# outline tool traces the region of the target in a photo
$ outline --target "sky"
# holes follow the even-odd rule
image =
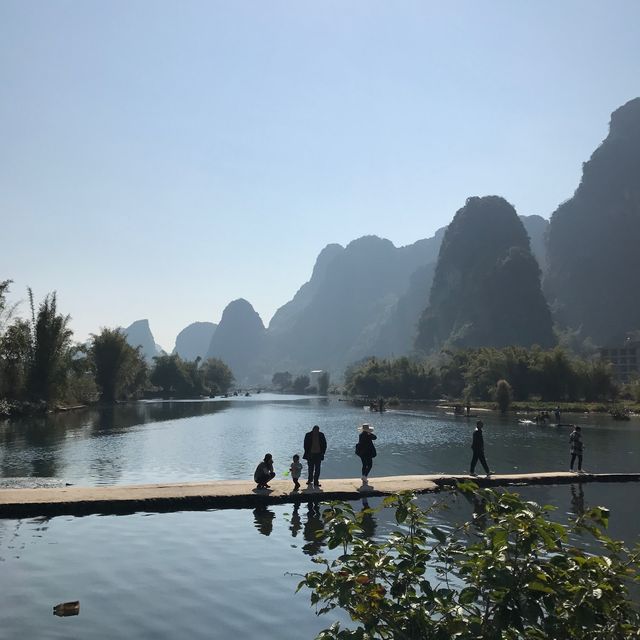
[[[12,279],[11,300],[25,300],[30,285],[37,301],[55,289],[60,312],[71,314],[76,339],[83,340],[103,327],[123,326],[147,317],[157,342],[171,351],[177,333],[193,321],[219,321],[226,304],[241,297],[250,301],[265,323],[310,277],[316,257],[325,245],[375,233],[401,246],[429,236],[448,223],[470,195],[504,195],[522,215],[538,214],[547,218],[578,186],[582,165],[607,134],[610,112],[640,94],[640,2],[572,0],[503,1],[249,0],[238,1],[142,0],[0,0],[0,280]]]

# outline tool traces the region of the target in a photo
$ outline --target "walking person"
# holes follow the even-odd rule
[[[581,427],[573,425],[575,426],[569,437],[571,458],[570,461],[570,471],[572,471],[577,457],[578,466],[577,470],[579,474],[583,472],[582,466],[583,456],[583,444],[581,434]]]
[[[327,446],[326,438],[320,430],[319,426],[315,425],[310,432],[306,432],[304,440],[304,452],[303,459],[307,460],[308,466],[308,480],[307,484],[316,488],[320,488],[319,477],[320,477],[321,463],[324,458]]]
[[[264,457],[263,461],[259,463],[254,473],[254,480],[257,485],[256,489],[266,489],[270,488],[268,482],[275,477],[275,473],[273,469],[273,461],[272,454],[268,453]]]
[[[484,443],[482,430],[483,428],[483,422],[479,420],[476,424],[476,428],[473,433],[472,445],[471,446],[473,453],[470,468],[470,474],[475,476],[475,466],[479,460],[484,468],[487,475],[491,475],[491,472],[486,461],[484,451]]]
[[[368,486],[368,475],[371,470],[373,463],[373,459],[377,454],[373,441],[378,438],[373,432],[373,427],[366,422],[357,428],[360,431],[359,438],[356,448],[356,454],[360,457],[362,464],[362,486]]]

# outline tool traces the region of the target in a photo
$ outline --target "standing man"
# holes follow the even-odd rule
[[[321,462],[324,458],[327,446],[325,435],[320,430],[319,426],[315,425],[310,432],[305,434],[304,443],[304,452],[303,459],[307,460],[308,466],[308,486],[312,485],[316,488],[320,488],[319,477],[320,476]]]
[[[477,420],[476,428],[473,433],[473,438],[471,447],[473,452],[470,468],[470,474],[475,476],[475,466],[479,460],[484,468],[487,475],[491,475],[491,472],[486,461],[484,453],[484,445],[482,429],[483,427],[483,421]]]
[[[581,436],[581,427],[574,425],[574,428],[570,435],[570,451],[571,455],[570,464],[570,471],[573,471],[574,463],[577,456],[578,462],[578,473],[582,473],[583,447]]]

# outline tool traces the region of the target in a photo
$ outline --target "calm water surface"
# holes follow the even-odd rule
[[[146,640],[237,638],[309,639],[341,615],[316,618],[306,592],[294,593],[300,574],[312,569],[311,554],[325,552],[313,534],[321,525],[319,507],[303,502],[260,509],[13,520],[0,520],[0,638],[139,638]],[[179,481],[250,477],[256,464],[266,451],[273,452],[279,476],[287,467],[292,453],[300,451],[303,434],[317,422],[328,437],[329,449],[322,473],[326,477],[359,476],[354,450],[357,424],[367,418],[375,425],[379,440],[373,476],[443,471],[460,472],[467,470],[473,422],[434,411],[369,414],[338,401],[261,395],[235,401],[149,403],[0,424],[0,475],[5,478],[26,477],[52,478],[76,484],[97,484]],[[566,469],[568,453],[566,428],[524,427],[490,414],[483,418],[488,461],[498,472]],[[636,506],[640,493],[638,485],[591,484],[521,488],[526,497],[557,506],[556,518],[602,503],[611,508],[611,533],[632,544],[640,533]],[[585,468],[595,471],[639,470],[640,423],[615,423],[605,418],[569,417],[584,426]],[[470,517],[473,505],[459,497],[437,520],[445,527]],[[59,619],[51,615],[51,607],[60,601],[81,599],[80,616]],[[368,519],[367,534],[377,538],[391,529],[392,514],[384,512]],[[423,497],[425,504],[437,498]]]
[[[251,478],[256,465],[268,451],[274,455],[276,471],[283,472],[288,468],[293,453],[302,453],[303,434],[318,423],[326,435],[329,449],[323,467],[323,477],[359,476],[358,460],[353,453],[357,437],[356,426],[365,419],[376,426],[378,452],[372,476],[440,472],[468,472],[471,432],[475,425],[475,419],[456,418],[437,411],[390,411],[384,414],[370,413],[333,399],[310,399],[263,394],[231,401],[142,403],[50,416],[46,418],[0,423],[0,477],[51,477],[82,485],[117,484]],[[483,415],[488,462],[497,471],[563,470],[568,467],[568,428],[521,426],[512,418],[502,420],[497,415]],[[585,446],[585,468],[592,471],[637,471],[640,448],[640,419],[617,423],[606,417],[569,416],[565,419],[582,424]]]

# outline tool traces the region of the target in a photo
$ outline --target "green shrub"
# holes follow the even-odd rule
[[[321,533],[330,549],[339,548],[342,552],[338,559],[314,558],[324,569],[307,573],[297,588],[310,588],[318,616],[337,608],[347,612],[356,626],[350,630],[336,623],[316,636],[322,640],[354,638],[369,639],[420,640],[424,639],[495,640],[535,639],[594,640],[640,638],[640,618],[629,597],[628,586],[638,575],[639,549],[631,552],[605,535],[608,511],[595,507],[569,526],[550,521],[550,507],[542,507],[513,494],[478,489],[472,482],[458,486],[475,503],[475,519],[446,532],[435,524],[431,509],[419,509],[410,493],[386,498],[384,507],[393,507],[398,528],[379,543],[364,537],[363,519],[371,514],[370,509],[356,513],[349,504],[333,503],[324,512],[325,530]],[[590,536],[599,548],[597,554],[589,553],[573,544],[569,537],[572,532]]]

